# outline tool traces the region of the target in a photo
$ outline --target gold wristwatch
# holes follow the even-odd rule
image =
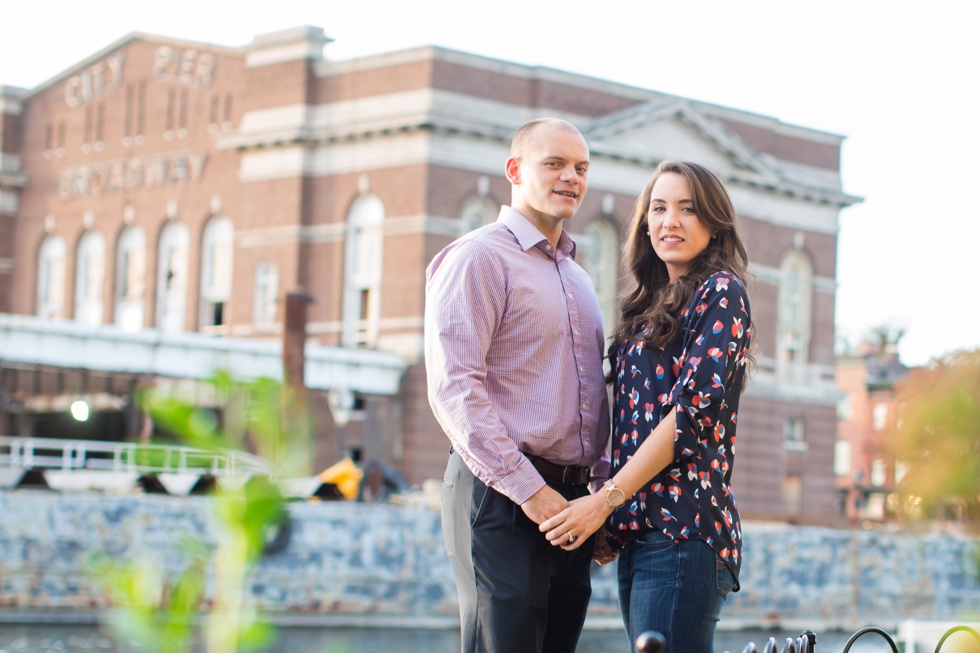
[[[612,508],[616,509],[622,507],[625,503],[626,497],[623,491],[615,485],[615,483],[610,479],[605,482],[604,487],[606,491],[606,501]]]

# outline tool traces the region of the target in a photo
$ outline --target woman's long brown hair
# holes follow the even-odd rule
[[[730,273],[745,283],[748,276],[748,255],[740,234],[733,205],[723,184],[715,174],[696,163],[667,160],[660,164],[635,203],[630,224],[624,260],[632,285],[621,300],[619,325],[609,346],[608,354],[611,364],[608,381],[614,380],[616,369],[616,354],[621,343],[628,339],[642,339],[657,347],[662,347],[678,336],[679,328],[676,316],[690,301],[697,288],[712,274],[723,271]],[[666,265],[654,251],[648,231],[648,213],[653,187],[659,177],[665,173],[679,174],[686,178],[690,186],[693,209],[698,219],[712,234],[707,247],[692,261],[684,275],[671,282]]]

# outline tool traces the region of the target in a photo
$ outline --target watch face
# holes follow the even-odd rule
[[[617,508],[622,506],[625,502],[625,494],[618,488],[609,488],[607,491],[607,502],[612,506]]]

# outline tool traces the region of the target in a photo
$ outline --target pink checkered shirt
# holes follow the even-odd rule
[[[496,222],[461,237],[437,255],[427,269],[425,324],[425,354],[430,405],[456,451],[477,477],[520,505],[544,485],[544,480],[523,454],[537,455],[557,465],[591,466],[593,485],[608,477],[609,410],[602,366],[604,340],[600,308],[589,276],[573,259],[576,245],[563,230],[556,249],[532,223],[510,207],[504,205]]]

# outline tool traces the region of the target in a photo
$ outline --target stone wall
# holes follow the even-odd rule
[[[903,619],[976,620],[980,612],[980,585],[976,563],[977,540],[946,534],[915,535],[750,523],[744,525],[745,544],[741,591],[730,596],[722,620],[750,625],[790,624],[818,628],[895,624]],[[262,608],[290,615],[452,619],[456,612],[455,588],[443,546],[438,512],[427,508],[340,502],[292,504],[292,530],[287,547],[265,556],[254,573],[253,592]],[[4,612],[50,610],[97,610],[105,605],[104,594],[86,571],[86,563],[99,552],[120,560],[150,556],[163,571],[178,571],[185,562],[179,544],[186,535],[214,539],[209,499],[200,497],[179,498],[153,495],[120,497],[19,490],[0,493],[0,609]],[[595,568],[592,617],[617,617],[615,566]]]

